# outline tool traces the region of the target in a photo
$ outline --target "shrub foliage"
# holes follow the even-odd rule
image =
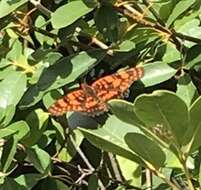
[[[40,190],[44,189],[55,190],[86,189],[90,190],[103,189],[173,189],[180,190],[185,189],[194,190],[200,188],[201,138],[201,99],[199,95],[201,91],[201,0],[157,0],[153,1],[143,0],[135,1],[113,0],[55,0],[49,1],[41,0],[0,0],[0,125],[0,189],[17,190]],[[124,100],[116,99],[107,102],[110,108],[109,112],[96,117],[91,117],[78,113],[68,113],[58,117],[51,116],[47,111],[49,106],[63,95],[78,87],[83,81],[89,84],[102,76],[118,72],[118,70],[136,66],[137,64],[144,68],[144,76],[130,87],[130,93]]]

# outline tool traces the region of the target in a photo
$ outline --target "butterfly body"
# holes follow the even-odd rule
[[[56,101],[47,111],[52,115],[58,116],[63,114],[69,111],[73,111],[85,113],[92,116],[98,115],[104,112],[108,111],[108,107],[107,102],[108,101],[115,98],[120,98],[124,97],[132,83],[142,77],[144,73],[142,66],[137,68],[132,68],[110,75],[101,78],[97,80],[90,85],[85,84],[81,84],[80,89],[71,92],[62,98]]]

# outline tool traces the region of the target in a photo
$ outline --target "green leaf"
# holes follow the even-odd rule
[[[42,137],[43,133],[45,130],[46,129],[49,116],[48,113],[43,112],[41,109],[35,110],[37,111],[32,112],[27,116],[26,121],[28,124],[30,128],[30,132],[29,135],[22,139],[22,144],[23,144],[28,147],[33,145],[37,143],[40,138]]]
[[[115,117],[114,116],[110,116],[107,120],[103,127],[97,129],[89,130],[83,128],[79,128],[83,133],[86,138],[93,144],[99,148],[106,151],[125,157],[135,162],[139,163],[143,165],[143,161],[132,152],[128,147],[125,142],[124,138],[127,133],[132,132],[140,132],[139,130],[131,125],[130,125],[119,120]]]
[[[176,94],[172,92],[164,90],[154,91],[152,94],[144,94],[137,97],[134,103],[134,110],[137,116],[146,126],[149,130],[155,131],[156,135],[163,136],[168,139],[165,141],[172,142],[176,143],[176,146],[180,146],[184,140],[184,136],[185,132],[188,128],[189,120],[188,110],[186,105],[183,100],[176,96]]]
[[[143,124],[137,117],[135,113],[133,108],[134,108],[133,104],[124,100],[116,100],[114,99],[108,102],[110,103],[108,103],[110,106],[112,111],[117,118],[129,124],[132,124],[136,126],[139,126]]]
[[[97,176],[93,175],[92,174],[89,178],[88,183],[88,190],[98,190],[99,189],[98,184],[98,180]]]
[[[200,29],[201,29],[199,19],[196,18],[191,20],[185,22],[185,23],[182,24],[184,25],[175,26],[175,30],[180,33],[181,33],[190,37],[197,38],[201,38]],[[189,48],[196,44],[195,42],[188,41],[184,41],[184,45],[188,47]]]
[[[8,61],[12,61],[14,62],[18,60],[19,60],[20,56],[22,56],[23,51],[23,47],[21,42],[17,39],[17,40],[14,41],[11,46],[11,49],[6,56],[6,57]]]
[[[153,165],[155,168],[159,168],[164,166],[165,160],[166,158],[164,153],[157,143],[151,140],[145,136],[141,134],[137,133],[129,133],[125,136],[125,140],[129,147],[131,149],[138,155],[149,163]]]
[[[51,170],[51,163],[52,165],[51,159],[48,153],[36,146],[33,147],[28,149],[27,148],[27,153],[28,159],[40,173],[46,176],[47,175],[48,175]]]
[[[66,5],[59,7],[53,14],[52,12],[51,19],[51,23],[52,21],[53,28],[57,28],[57,29],[65,27],[70,25],[77,20],[91,11],[92,11],[92,8],[87,7],[83,1],[79,0],[75,1],[73,1],[66,4]],[[67,13],[69,14],[66,14]]]
[[[77,152],[76,148],[78,148],[81,144],[84,138],[81,132],[77,130],[78,131],[74,130],[73,133],[72,133],[75,144],[72,144],[72,142],[70,138],[64,139],[65,141],[65,145],[61,144],[55,148],[57,148],[57,151],[60,151],[58,155],[58,158],[63,161],[68,162],[72,160],[76,154]],[[59,142],[60,139],[58,139],[59,137],[58,130],[57,133],[57,138]],[[57,130],[58,128],[58,123],[57,125]],[[62,135],[61,133],[60,135]],[[63,133],[64,135],[64,132]]]
[[[39,43],[40,41],[40,44],[44,45],[46,43],[49,45],[53,45],[55,39],[53,38],[51,38],[47,35],[45,35],[39,32],[35,31],[35,36],[38,41]],[[46,26],[48,23],[48,21],[41,15],[40,15],[36,18],[35,23],[35,27],[45,30],[46,30]],[[54,33],[54,31],[51,31],[51,33]]]
[[[141,80],[144,86],[147,87],[155,85],[163,82],[169,79],[175,75],[177,71],[177,66],[179,69],[179,66],[180,65],[176,66],[172,64],[165,64],[162,62],[152,62],[154,63],[150,63],[145,66],[144,67],[144,73],[145,73],[142,79]]]
[[[0,121],[1,124],[0,125],[3,127],[7,126],[11,121],[15,113],[15,106],[13,105],[8,105],[6,109],[3,109],[4,111],[1,116],[4,118],[1,120]]]
[[[171,25],[176,19],[177,18],[188,9],[197,1],[195,0],[180,0],[174,7],[167,21],[167,25]]]
[[[6,108],[7,106],[12,104],[15,105],[18,103],[24,93],[26,86],[26,75],[20,72],[16,72],[6,76],[3,81],[0,82],[0,91],[3,92],[0,97],[0,107]]]
[[[7,177],[5,179],[4,177],[4,181],[0,186],[0,190],[8,190],[6,189],[13,190],[19,190],[17,189],[24,190],[28,190],[26,189],[21,188],[23,189],[19,189],[22,187],[16,183],[13,178]]]
[[[100,7],[97,11],[95,17],[95,21],[98,31],[102,34],[106,41],[115,42],[118,40],[118,36],[119,20],[117,13],[111,5],[107,4]]]
[[[199,45],[195,45],[197,46],[194,46],[188,50],[186,58],[186,61],[184,61],[188,64],[185,65],[185,68],[189,69],[195,67],[193,66],[201,64],[201,46]]]
[[[201,136],[201,122],[200,113],[199,115],[201,108],[201,97],[199,97],[192,105],[190,108],[190,129],[186,132],[186,136],[187,134],[186,140],[189,140],[189,142],[188,146],[184,146],[188,148],[186,148],[185,152],[190,152],[188,153],[195,151],[201,144],[201,140],[200,142]],[[189,138],[191,139],[187,138],[188,137],[191,137]]]
[[[65,184],[61,181],[57,179],[47,178],[44,180],[43,181],[41,185],[41,189],[56,190],[72,190],[72,188],[70,188]]]
[[[163,57],[163,62],[165,63],[169,63],[170,67],[172,65],[170,64],[181,59],[181,52],[180,52],[175,48],[175,44],[168,42],[167,41],[165,53]]]
[[[39,80],[41,76],[43,73],[44,69],[47,69],[48,66],[52,65],[58,61],[62,56],[60,53],[48,51],[43,52],[42,50],[38,50],[37,52],[34,52],[34,54],[32,54],[34,61],[38,63],[35,66],[35,71],[32,76],[30,80],[29,79],[29,83],[33,85],[34,84],[36,84]]]
[[[192,81],[190,76],[186,74],[182,76],[181,76],[178,81],[177,85],[177,89],[176,94],[185,102],[188,107],[190,107],[190,106],[193,102],[198,96],[198,93],[196,88]]]
[[[6,16],[14,11],[16,10],[14,9],[16,9],[27,2],[28,0],[12,1],[7,0],[3,0],[1,1],[0,2],[0,10],[1,10],[0,14],[0,18],[1,18],[5,16]]]
[[[119,46],[119,49],[115,49],[116,52],[120,51],[121,52],[127,52],[131,51],[131,50],[136,48],[135,45],[136,44],[132,41],[128,40],[124,40]]]
[[[29,174],[25,174],[21,175],[14,179],[19,186],[20,188],[20,190],[30,190],[36,185],[39,180],[41,180],[42,176],[41,174],[37,174],[27,173]],[[18,188],[14,188],[15,190]]]
[[[67,84],[75,81],[75,80],[86,72],[101,60],[105,55],[105,51],[99,50],[94,50],[96,51],[82,52],[73,56],[70,56],[62,59],[56,63],[45,70],[43,72],[37,84],[30,87],[23,97],[20,103],[20,107],[22,108],[31,106],[35,104],[39,101],[40,101],[44,94],[48,91],[58,88]]]
[[[29,131],[29,127],[27,123],[24,121],[19,121],[15,122],[5,128],[1,130],[0,131],[1,132],[5,130],[10,130],[14,132],[15,134],[15,136],[18,140],[19,141],[25,137],[27,134],[28,136]]]
[[[13,158],[16,152],[17,144],[18,143],[17,139],[14,134],[14,136],[10,137],[5,143],[5,145],[4,145],[2,154],[1,159],[1,167],[3,172],[8,172],[8,170],[13,160]]]
[[[140,165],[125,158],[124,157],[116,156],[116,158],[118,162],[118,164],[121,170],[122,175],[124,176],[125,180],[129,182],[129,185],[132,185],[138,187],[140,190],[141,186],[142,177],[141,174],[142,170]]]

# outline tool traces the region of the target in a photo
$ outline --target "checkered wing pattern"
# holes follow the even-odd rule
[[[103,101],[107,101],[111,99],[118,98],[122,98],[134,81],[138,80],[143,76],[144,72],[143,68],[141,67],[137,68],[132,68],[122,71],[119,72],[99,79],[96,81],[91,85],[94,90],[95,90],[97,97],[101,99]]]
[[[81,85],[81,89],[76,90],[69,93],[65,96],[54,103],[47,111],[52,115],[58,116],[63,114],[69,111],[73,111],[80,112],[93,116],[98,115],[104,112],[108,111],[107,102],[108,101],[115,98],[122,98],[134,81],[138,80],[143,76],[144,72],[143,67],[137,68],[132,68],[107,76],[101,78],[94,82],[93,82],[91,86],[87,85]]]

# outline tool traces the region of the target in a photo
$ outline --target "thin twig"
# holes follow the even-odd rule
[[[73,135],[69,135],[71,141],[73,145],[77,152],[83,160],[87,166],[91,171],[92,174],[95,170],[94,168],[90,163],[87,158],[82,151],[77,145],[76,147],[76,144],[72,136]],[[102,190],[106,190],[101,180],[99,179],[98,178],[98,183],[101,189]]]
[[[38,1],[34,0],[29,0],[29,2],[33,4],[37,9],[41,11],[41,13],[42,13],[48,17],[49,19],[51,16],[51,11],[49,10],[41,4],[39,0]]]
[[[146,181],[146,185],[147,189],[146,187],[147,190],[152,190],[152,175],[151,170],[147,169],[145,169]]]
[[[120,173],[118,165],[116,160],[113,154],[112,153],[108,153],[109,160],[110,160],[113,171],[116,179],[117,180],[122,182],[123,181],[121,175],[121,173]]]

